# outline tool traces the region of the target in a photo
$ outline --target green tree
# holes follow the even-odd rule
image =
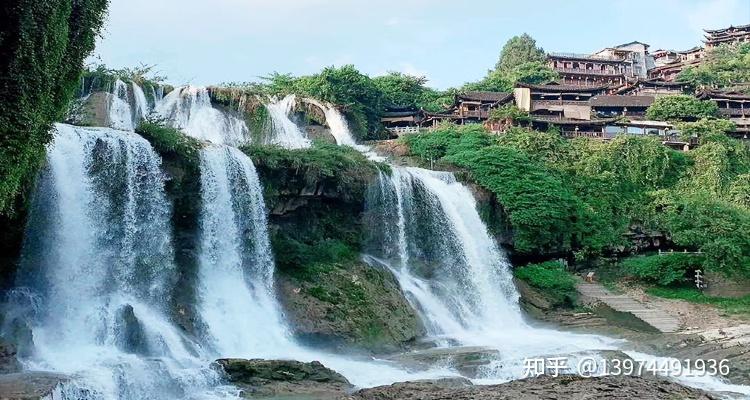
[[[108,0],[4,0],[0,6],[0,20],[4,21],[0,33],[0,125],[0,212],[8,212],[23,184],[33,176],[43,160],[45,144],[51,140],[50,130],[53,122],[63,118],[79,81],[84,59],[94,48],[96,37],[103,23]]]
[[[712,135],[723,135],[727,132],[733,131],[736,126],[731,120],[703,118],[694,122],[683,122],[678,124],[677,126],[683,139],[697,138],[702,141],[703,139],[711,136]]]
[[[519,36],[515,36],[508,40],[503,47],[495,69],[508,72],[524,63],[535,62],[544,63],[546,59],[546,55],[544,51],[541,47],[537,47],[536,41],[529,35],[525,33]]]
[[[702,118],[718,116],[718,107],[716,103],[709,100],[705,101],[699,100],[694,97],[686,95],[678,95],[674,96],[658,97],[647,110],[646,117],[653,120],[678,121],[694,121]]]
[[[373,78],[373,83],[382,93],[384,105],[390,107],[402,106],[420,108],[431,108],[430,105],[441,97],[441,93],[426,86],[427,78],[420,76],[414,76],[397,72],[390,72],[386,75]]]
[[[559,79],[559,75],[543,62],[533,61],[521,64],[515,67],[510,71],[509,76],[510,80],[514,83],[521,82],[531,84],[544,84]]]
[[[707,56],[703,62],[695,67],[689,67],[679,73],[676,79],[681,82],[689,83],[692,86],[699,89],[706,88],[718,88],[730,86],[737,83],[750,82],[750,43],[730,45],[723,45],[707,51]]]

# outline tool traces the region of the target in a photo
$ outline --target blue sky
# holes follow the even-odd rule
[[[95,52],[94,60],[116,68],[152,63],[171,83],[203,85],[234,81],[250,81],[274,71],[299,75],[313,73],[328,65],[354,64],[360,70],[373,76],[392,70],[426,76],[434,87],[445,88],[481,78],[494,64],[504,41],[526,31],[547,51],[592,52],[604,47],[636,40],[650,44],[652,49],[667,48],[682,50],[700,44],[703,29],[750,23],[750,0],[569,0],[565,1],[407,0],[111,0],[108,22]]]

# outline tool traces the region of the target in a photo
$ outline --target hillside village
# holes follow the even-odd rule
[[[750,24],[706,31],[703,45],[684,51],[662,50],[650,51],[648,44],[636,41],[606,48],[591,54],[553,53],[546,54],[546,65],[559,76],[556,80],[542,84],[516,82],[512,92],[464,91],[456,94],[451,108],[436,112],[431,112],[413,107],[389,107],[381,118],[382,124],[394,135],[417,132],[421,129],[432,128],[443,122],[451,122],[459,124],[482,123],[493,133],[500,133],[511,124],[521,124],[543,130],[556,126],[563,136],[571,138],[581,136],[610,139],[620,134],[659,136],[664,144],[678,150],[688,150],[698,144],[697,138],[681,136],[675,124],[665,121],[648,120],[645,112],[660,96],[689,95],[701,100],[710,100],[717,104],[719,117],[732,121],[733,127],[727,134],[739,139],[748,140],[750,131],[750,95],[747,91],[750,82],[736,82],[725,88],[697,87],[679,79],[679,74],[689,68],[696,68],[707,62],[712,51],[726,47],[736,47],[750,42]],[[514,121],[496,110],[511,107],[517,108],[524,116]]]

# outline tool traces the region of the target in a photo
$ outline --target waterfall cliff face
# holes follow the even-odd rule
[[[160,160],[145,140],[134,134],[105,128],[81,128],[57,124],[54,140],[48,151],[48,165],[40,177],[28,226],[18,284],[26,285],[38,305],[36,314],[31,316],[34,349],[24,363],[32,369],[50,370],[74,376],[73,383],[67,385],[65,399],[171,399],[186,398],[212,389],[218,382],[216,374],[207,367],[207,356],[199,345],[186,338],[171,322],[166,308],[175,280],[169,221],[171,210],[164,194]]]
[[[270,116],[273,127],[273,135],[267,143],[277,145],[287,148],[308,148],[312,144],[305,133],[289,118],[297,98],[293,95],[289,95],[280,100],[274,100],[266,106]]]
[[[239,145],[249,141],[249,130],[243,120],[216,108],[211,104],[210,95],[206,88],[188,86],[174,89],[158,102],[155,110],[158,115],[166,120],[174,127],[195,138],[216,144]]]

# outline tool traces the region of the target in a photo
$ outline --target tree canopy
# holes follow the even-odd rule
[[[531,62],[535,62],[544,63],[546,58],[546,54],[542,48],[537,46],[536,41],[529,35],[525,33],[521,35],[513,37],[506,42],[502,49],[495,69],[502,71],[510,71],[523,64]]]
[[[715,102],[708,100],[699,100],[692,96],[684,95],[678,95],[674,96],[658,97],[647,110],[646,117],[653,120],[676,121],[694,121],[701,118],[718,116],[718,107]]]
[[[708,88],[720,88],[732,86],[734,84],[745,82],[750,82],[750,43],[745,43],[734,45],[723,45],[707,51],[707,56],[702,63],[697,66],[687,68],[678,74],[677,81],[688,83],[697,89]]]

